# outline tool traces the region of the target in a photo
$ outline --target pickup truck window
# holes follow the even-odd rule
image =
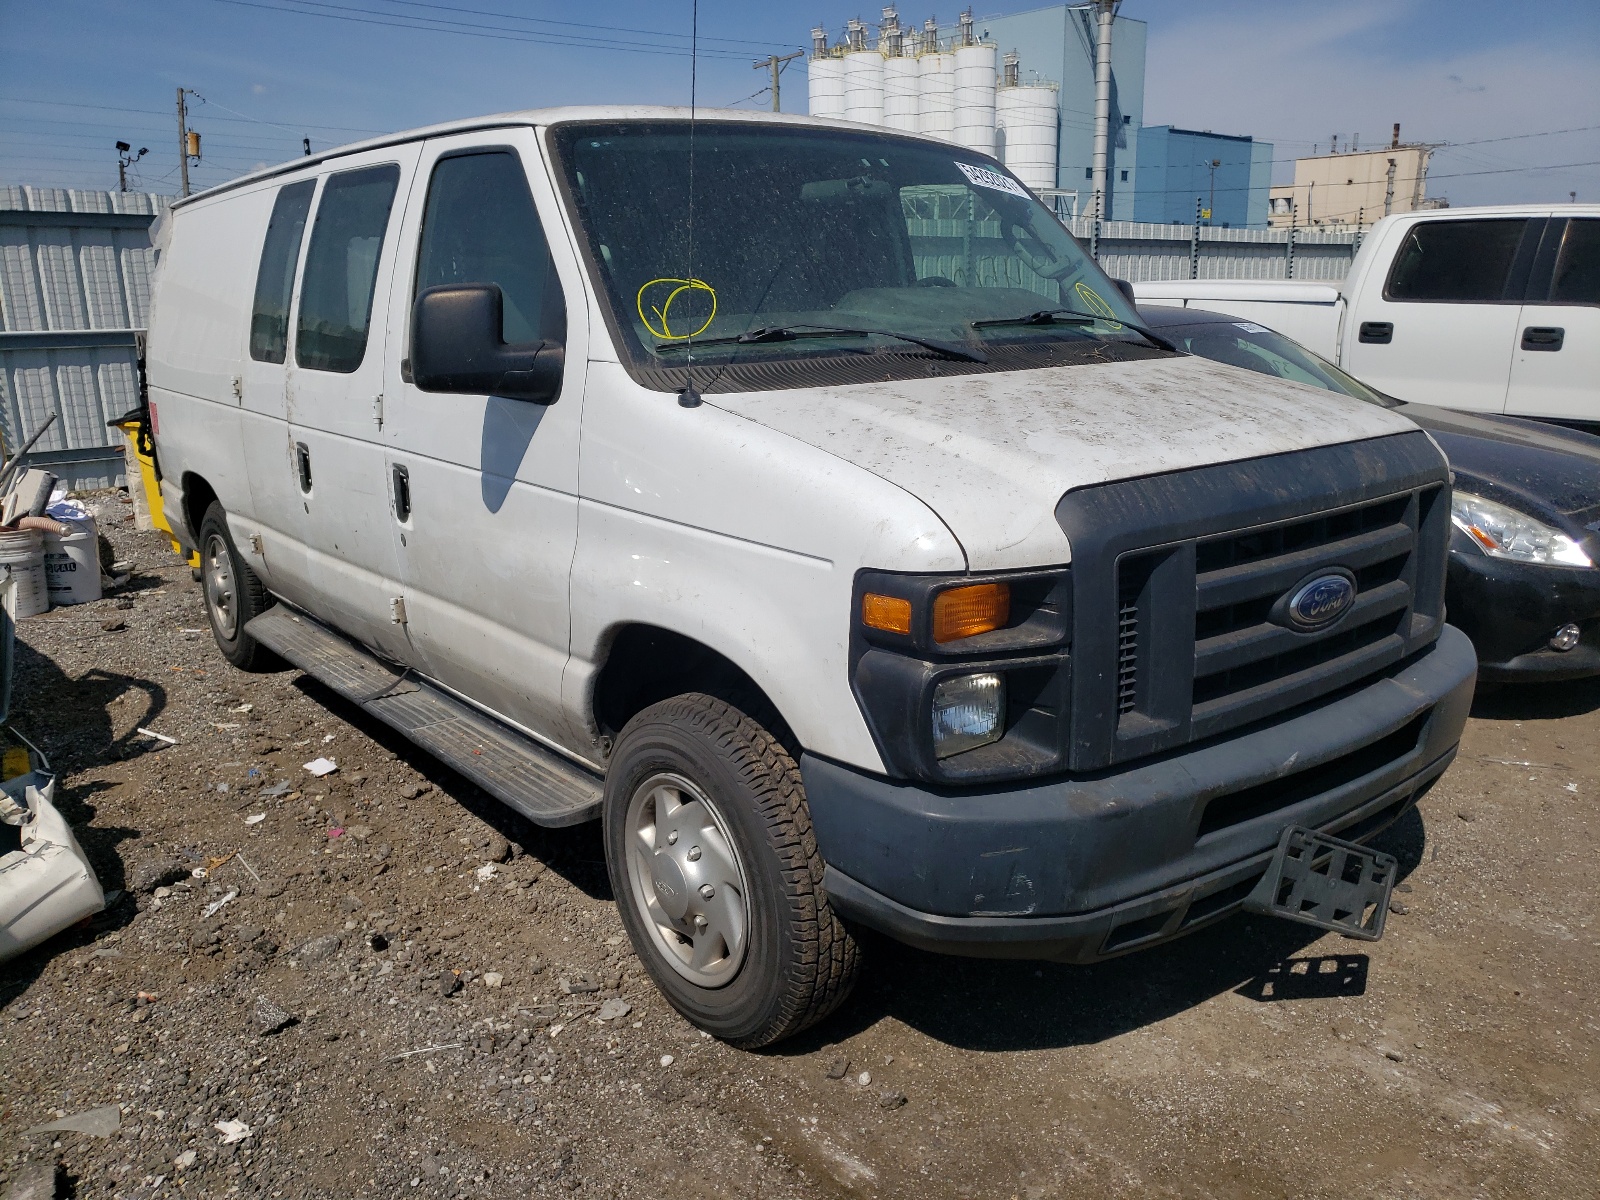
[[[1505,303],[1505,287],[1528,220],[1518,219],[1452,220],[1422,222],[1410,227],[1395,261],[1384,292],[1390,301],[1477,303]],[[1520,302],[1520,295],[1509,302]]]
[[[315,180],[306,180],[283,186],[276,196],[265,237],[259,267],[252,310],[249,351],[253,360],[277,364],[285,362],[289,312],[294,275],[305,226],[315,187]]]
[[[1600,219],[1573,219],[1568,222],[1554,273],[1549,299],[1550,303],[1600,305]]]
[[[562,291],[553,269],[550,253],[519,158],[508,150],[494,150],[442,157],[432,172],[421,233],[414,295],[429,287],[446,284],[493,283],[500,287],[503,299],[502,340],[511,344],[565,340],[565,312]]]
[[[702,121],[695,129],[693,218],[690,222],[690,131],[687,121],[557,126],[553,135],[570,197],[626,355],[642,366],[682,366],[691,342],[695,362],[742,363],[838,355],[925,355],[891,333],[969,347],[981,357],[996,348],[1073,343],[1122,351],[1142,340],[1119,322],[1139,320],[1122,295],[1048,210],[996,164],[959,147],[911,138],[814,128]],[[1088,319],[1009,323],[1048,308],[1087,313]]]
[[[398,165],[387,164],[334,174],[325,183],[314,222],[302,282],[296,340],[296,362],[300,367],[348,374],[358,370],[365,353],[379,257],[399,178]]]

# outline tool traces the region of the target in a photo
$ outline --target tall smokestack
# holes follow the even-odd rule
[[[1109,169],[1112,70],[1111,63],[1113,21],[1118,0],[1096,0],[1097,27],[1095,81],[1096,85],[1092,165],[1093,215],[1102,220],[1108,216],[1105,206]]]
[[[1391,148],[1399,148],[1400,144],[1400,134],[1401,126],[1399,122],[1395,122],[1393,125]]]

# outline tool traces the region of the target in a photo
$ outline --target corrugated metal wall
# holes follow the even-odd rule
[[[114,486],[122,481],[121,435],[105,425],[137,404],[134,338],[147,322],[154,254],[148,239],[148,226],[169,200],[155,194],[103,192],[21,186],[0,186],[0,430],[8,450],[15,450],[53,411],[60,418],[36,446],[31,458],[77,488]]]
[[[1190,278],[1191,226],[1129,222],[1103,222],[1098,243],[1100,265],[1113,277],[1135,282]],[[1204,279],[1289,279],[1288,229],[1238,229],[1202,226],[1199,232],[1198,277]],[[1344,279],[1365,231],[1334,232],[1295,230],[1292,277],[1298,280],[1337,281]],[[1081,217],[1066,222],[1071,230],[1086,245],[1090,240],[1092,220]]]

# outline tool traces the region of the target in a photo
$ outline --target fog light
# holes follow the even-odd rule
[[[1550,639],[1548,644],[1551,649],[1563,652],[1569,651],[1578,646],[1581,636],[1581,630],[1577,624],[1569,623],[1560,627]]]
[[[938,758],[948,757],[998,740],[1003,734],[1004,702],[1004,684],[1000,676],[992,672],[943,679],[934,688],[932,711],[932,729],[935,752]]]

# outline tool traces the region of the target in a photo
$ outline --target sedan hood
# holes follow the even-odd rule
[[[1069,562],[1072,551],[1053,514],[1065,492],[1106,482],[1406,432],[1416,427],[1385,408],[1190,356],[1123,363],[969,375],[865,385],[706,396],[707,402],[803,441],[886,479],[927,503],[961,542],[971,570],[1007,569]]]
[[[1548,510],[1564,516],[1587,514],[1600,506],[1600,438],[1552,425],[1510,417],[1474,415],[1418,404],[1405,404],[1395,410],[1431,432],[1457,472],[1484,480],[1527,503],[1518,506],[1530,511]]]

